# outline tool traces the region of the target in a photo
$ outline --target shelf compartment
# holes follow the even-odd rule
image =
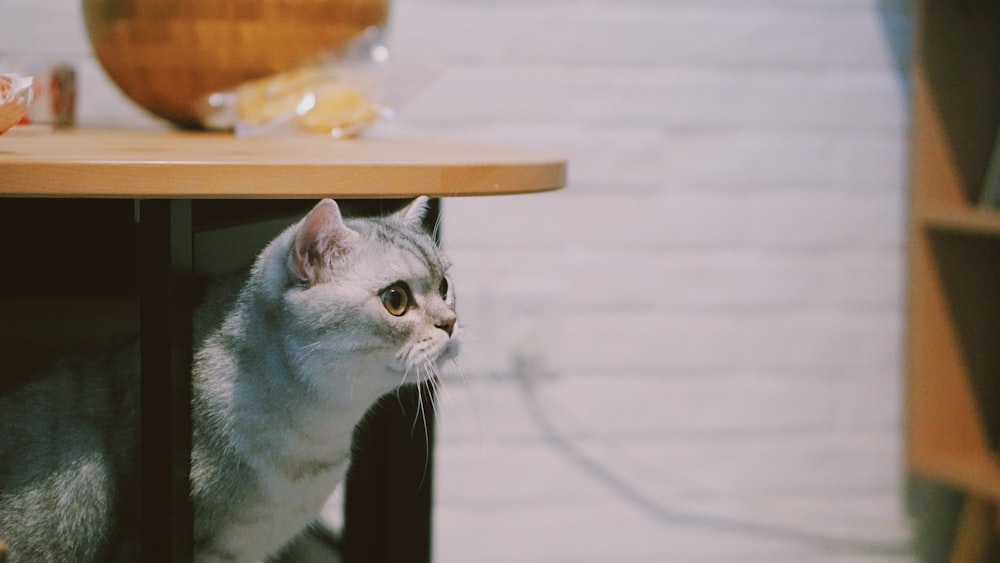
[[[935,481],[949,484],[970,492],[979,497],[990,499],[994,502],[1000,502],[1000,458],[985,451],[978,452],[912,451],[910,457],[910,467],[912,471],[921,476]]]
[[[984,209],[971,207],[959,207],[928,209],[919,210],[915,215],[918,224],[933,230],[972,235],[979,235],[993,237],[1000,237],[1000,210]]]

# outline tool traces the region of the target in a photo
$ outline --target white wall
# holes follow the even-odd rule
[[[400,57],[444,62],[445,72],[404,113],[394,131],[518,144],[562,151],[570,158],[570,187],[552,195],[448,201],[446,235],[461,283],[461,305],[473,339],[461,364],[471,383],[451,379],[443,400],[437,486],[436,553],[442,561],[894,561],[905,559],[908,534],[902,504],[901,322],[907,115],[903,62],[891,46],[908,44],[909,16],[906,3],[869,0],[546,0],[526,1],[413,0],[397,2],[392,39]]]
[[[908,43],[909,19],[905,0],[395,0],[391,35],[396,60],[439,64],[442,72],[378,134],[445,137],[513,144],[563,152],[571,159],[568,189],[545,195],[447,201],[445,236],[452,255],[468,341],[460,375],[450,374],[442,401],[436,494],[435,551],[438,561],[904,561],[908,536],[902,505],[901,325],[907,113],[903,64],[892,47]],[[0,51],[66,53],[81,64],[81,117],[88,122],[139,122],[143,114],[124,106],[88,55],[76,0],[0,0]]]

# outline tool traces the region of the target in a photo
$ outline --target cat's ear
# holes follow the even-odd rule
[[[421,228],[429,209],[429,198],[426,196],[419,196],[402,209],[393,215],[397,220],[413,228]]]
[[[293,273],[302,281],[314,284],[322,280],[329,272],[333,262],[348,251],[357,234],[345,224],[338,205],[331,199],[324,199],[318,203],[300,223],[290,255],[290,265]]]

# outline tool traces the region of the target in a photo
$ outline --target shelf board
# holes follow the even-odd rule
[[[915,211],[915,217],[919,224],[934,230],[940,230],[968,234],[1000,237],[1000,210],[983,209],[970,206],[968,207],[957,207],[922,209]]]
[[[930,479],[962,488],[978,496],[1000,502],[1000,459],[995,455],[984,453],[937,452],[933,455],[910,456],[910,469],[917,474]]]

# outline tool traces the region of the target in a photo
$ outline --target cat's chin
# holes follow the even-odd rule
[[[456,359],[459,353],[461,347],[460,340],[453,339],[447,343],[439,354],[435,362],[439,368],[446,362]]]
[[[441,369],[446,362],[453,360],[458,356],[460,346],[458,341],[454,339],[428,350],[421,350],[413,353],[405,360],[396,365],[389,366],[388,371],[393,377],[397,377],[403,383],[421,383],[432,379],[440,375]]]
[[[395,370],[401,373],[418,374],[421,379],[428,379],[437,374],[444,363],[457,357],[460,347],[458,338],[451,338],[446,340],[436,340],[428,339],[421,341],[401,355],[397,357],[398,363]]]

